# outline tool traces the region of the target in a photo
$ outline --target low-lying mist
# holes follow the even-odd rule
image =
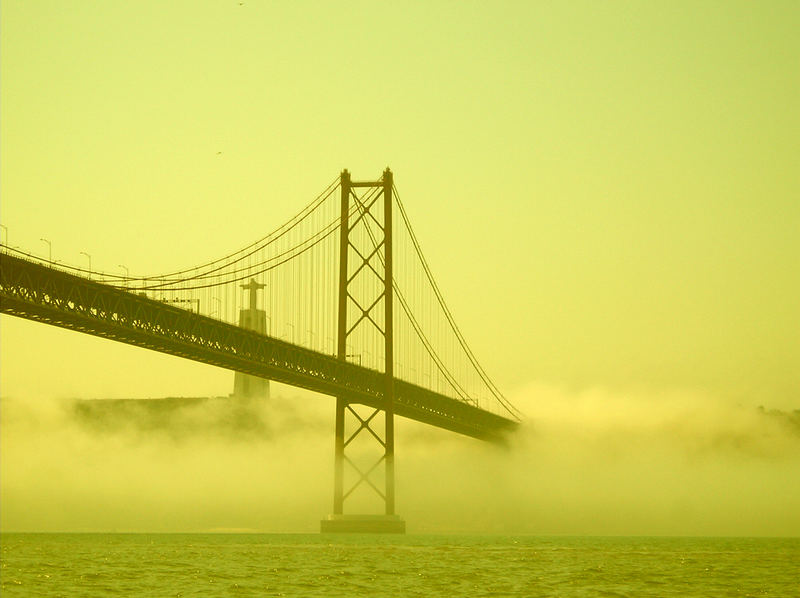
[[[529,418],[506,446],[495,446],[405,420],[397,419],[397,513],[407,520],[409,533],[475,533],[683,535],[800,535],[800,411],[784,412],[733,406],[697,392],[617,393],[602,390],[579,392],[533,384],[511,399]],[[290,392],[250,406],[228,399],[164,401],[66,401],[22,397],[2,399],[0,471],[0,521],[3,531],[226,531],[315,532],[331,507],[333,476],[333,400],[326,397],[293,397]],[[353,498],[367,502],[369,493]]]

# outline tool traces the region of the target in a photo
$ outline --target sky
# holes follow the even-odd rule
[[[377,178],[388,165],[436,279],[472,349],[501,389],[536,423],[553,405],[608,395],[608,409],[625,413],[634,398],[660,414],[665,395],[691,397],[691,405],[800,410],[800,40],[800,7],[795,2],[254,2],[5,2],[0,5],[0,215],[5,243],[47,256],[49,239],[54,259],[83,266],[88,252],[96,269],[148,273],[190,266],[238,248],[278,227],[347,167],[357,179]],[[230,372],[4,316],[0,318],[0,395],[47,399],[226,395],[233,386]]]

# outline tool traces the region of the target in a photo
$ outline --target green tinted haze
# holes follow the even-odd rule
[[[1,214],[11,244],[45,255],[50,240],[54,259],[83,266],[88,252],[96,269],[145,274],[192,265],[237,248],[273,230],[316,195],[344,167],[358,179],[375,178],[389,165],[429,262],[458,322],[489,374],[536,419],[540,385],[580,393],[597,388],[655,403],[662,393],[682,392],[731,405],[800,409],[800,4],[793,2],[238,2],[29,2],[6,0],[2,3]],[[18,397],[123,397],[228,394],[233,374],[218,369],[4,316],[2,320],[2,395]]]

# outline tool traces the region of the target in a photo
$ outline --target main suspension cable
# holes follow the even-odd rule
[[[441,358],[435,350],[422,329],[412,312],[404,296],[399,288],[397,281],[393,277],[392,286],[399,299],[402,308],[411,323],[427,352],[434,362],[437,368],[461,399],[466,402],[472,402],[468,394],[458,382],[453,374],[449,371]],[[368,220],[365,219],[366,212],[365,201],[354,193],[353,196],[360,211],[366,230],[374,248],[377,248],[377,241]],[[377,255],[381,264],[385,266],[384,255],[379,251]]]
[[[478,361],[456,323],[447,305],[427,263],[398,193],[396,188],[393,184],[394,195],[403,221],[411,239],[417,255],[424,269],[426,276],[449,323],[460,345],[481,378],[495,397],[510,413],[519,418],[521,414],[505,397],[490,378]]]

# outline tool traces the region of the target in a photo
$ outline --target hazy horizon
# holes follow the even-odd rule
[[[398,418],[397,462],[398,512],[408,520],[409,533],[459,533],[591,535],[800,536],[800,515],[794,507],[800,497],[800,483],[795,473],[800,465],[800,410],[791,414],[728,406],[713,398],[674,393],[657,397],[616,395],[599,390],[574,395],[554,387],[534,386],[514,399],[530,417],[506,447],[498,447]],[[4,399],[2,417],[2,528],[6,531],[256,532],[313,533],[331,507],[333,401],[281,387],[280,395],[264,402],[244,420],[228,399],[189,405],[155,417],[140,406],[120,406],[92,415],[75,411],[70,401]],[[361,494],[351,499],[349,512],[368,512],[376,506],[370,494]]]
[[[800,36],[800,4],[791,2],[421,3],[198,2],[54,3],[8,0],[0,3],[0,215],[3,243],[66,263],[117,273],[150,274],[190,266],[245,246],[281,225],[346,167],[356,180],[377,179],[388,165],[447,304],[483,367],[527,419],[509,450],[400,420],[397,441],[398,510],[414,533],[800,535],[800,309]],[[233,372],[2,314],[0,321],[0,528],[4,530],[237,530],[314,531],[331,506],[333,467],[333,401],[281,386],[258,420],[271,435],[243,440],[213,433],[214,409],[182,412],[187,435],[145,434],[134,425],[101,433],[71,416],[64,399],[225,396],[233,390]]]

